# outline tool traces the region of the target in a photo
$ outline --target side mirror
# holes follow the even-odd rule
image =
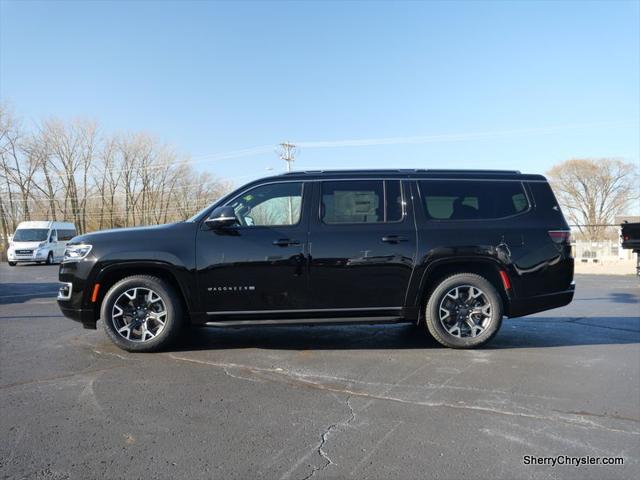
[[[229,206],[223,206],[215,209],[205,221],[206,225],[213,229],[218,229],[228,227],[239,224],[238,220],[236,216],[233,208]]]

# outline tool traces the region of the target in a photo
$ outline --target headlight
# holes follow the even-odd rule
[[[92,248],[92,245],[82,244],[76,245],[66,245],[63,261],[64,262],[78,261],[84,259],[88,255]]]

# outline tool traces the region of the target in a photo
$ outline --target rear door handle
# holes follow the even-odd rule
[[[395,243],[404,242],[408,241],[408,238],[404,236],[398,235],[386,235],[381,238],[381,241],[387,243]]]
[[[273,241],[273,245],[283,247],[293,245],[300,245],[300,241],[299,240],[285,239],[278,239]]]

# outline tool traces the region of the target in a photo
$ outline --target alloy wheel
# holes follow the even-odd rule
[[[148,342],[161,333],[165,326],[167,315],[167,311],[165,303],[161,296],[153,290],[145,287],[134,287],[123,292],[116,300],[112,309],[112,319],[116,332],[125,339],[134,342]]]
[[[461,285],[450,289],[444,296],[439,306],[439,319],[442,326],[450,335],[460,338],[476,337],[482,334],[489,326],[491,322],[491,304],[486,293],[479,288],[471,285]]]

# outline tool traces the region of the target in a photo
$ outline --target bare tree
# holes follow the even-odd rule
[[[38,168],[38,160],[31,155],[24,147],[24,140],[22,130],[12,114],[3,108],[0,113],[2,117],[0,121],[0,166],[6,185],[11,204],[13,204],[13,188],[17,188],[19,195],[17,210],[26,221],[30,219],[29,203],[34,182],[34,177]]]
[[[599,241],[605,238],[607,225],[612,223],[616,214],[623,213],[630,203],[640,198],[640,189],[638,185],[637,170],[635,165],[616,159],[571,159],[553,167],[547,174],[559,202],[570,221],[574,224],[592,241]]]
[[[8,107],[0,103],[0,227],[3,240],[22,221],[31,217],[75,222],[80,233],[98,229],[147,224],[165,223],[187,218],[230,189],[230,185],[209,174],[194,171],[187,160],[179,156],[171,147],[144,133],[128,133],[100,137],[95,122],[85,121],[67,122],[55,119],[43,121],[33,133],[23,130]]]
[[[2,201],[0,205],[1,206],[3,238],[5,242],[8,237],[8,232],[15,230],[15,224],[16,204],[9,173],[9,166],[10,138],[14,137],[15,123],[13,114],[7,105],[0,103],[0,184],[1,188],[0,192]]]
[[[86,231],[86,199],[89,193],[88,173],[93,161],[96,144],[96,123],[87,121],[77,121],[67,124],[59,120],[54,119],[45,122],[42,129],[45,143],[48,154],[48,163],[52,169],[60,178],[63,184],[64,195],[63,214],[65,218],[71,217],[81,233]]]

